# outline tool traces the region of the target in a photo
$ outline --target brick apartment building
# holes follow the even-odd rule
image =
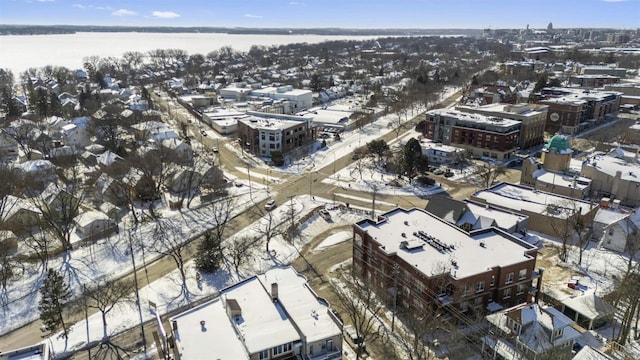
[[[538,276],[534,269],[536,258],[536,248],[496,228],[467,232],[422,209],[404,209],[398,208],[381,215],[376,221],[367,219],[354,224],[353,259],[354,273],[373,285],[377,294],[389,304],[395,303],[398,310],[405,309],[421,310],[443,306],[452,307],[464,313],[483,313],[487,310],[494,311],[527,301],[532,291],[532,280]]]
[[[549,106],[547,118],[545,127],[545,131],[551,133],[560,132],[564,134],[574,134],[585,129],[598,125],[606,121],[608,117],[615,115],[619,109],[622,93],[610,91],[598,91],[579,89],[551,87],[542,89],[540,94],[536,94],[534,98],[537,103]]]
[[[283,155],[310,144],[313,139],[312,118],[306,118],[298,116],[260,113],[256,112],[248,112],[249,116],[238,120],[237,127],[238,138],[242,145],[245,151],[248,151],[259,156],[269,157],[273,151],[280,151]]]
[[[470,114],[456,110],[444,109],[437,109],[426,112],[426,124],[423,135],[431,140],[448,145],[465,148],[476,156],[481,156],[501,160],[513,158],[518,147],[521,122],[513,120],[476,114]]]
[[[521,149],[526,149],[544,143],[544,132],[548,109],[548,105],[522,103],[514,104],[508,104],[499,103],[480,106],[458,105],[455,109],[463,112],[480,114],[485,116],[502,118],[520,121],[521,123],[519,137],[519,145]]]

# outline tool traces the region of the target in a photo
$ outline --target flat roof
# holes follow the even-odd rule
[[[275,268],[258,277],[268,289],[272,283],[278,283],[278,299],[288,314],[306,338],[306,342],[313,342],[331,337],[342,333],[341,329],[329,314],[330,310],[326,301],[321,299],[308,287],[306,279],[301,275],[295,272],[294,268],[289,267],[285,268]]]
[[[355,225],[365,231],[389,253],[395,253],[403,260],[428,276],[433,276],[448,273],[452,276],[459,279],[485,272],[496,266],[504,267],[526,261],[532,258],[527,252],[536,248],[496,228],[481,230],[468,233],[454,225],[450,224],[425,210],[416,208],[408,209],[397,208],[382,215],[383,221],[375,222],[369,219],[360,221]],[[440,251],[437,247],[429,244],[434,240],[428,240],[418,235],[421,231],[450,248]],[[403,247],[403,242],[411,242],[412,246]],[[423,246],[414,246],[418,240]]]
[[[314,123],[317,123],[343,125],[347,123],[350,117],[353,113],[352,112],[335,110],[319,109],[311,109],[311,110],[304,112],[301,116],[312,119]]]
[[[187,360],[214,358],[222,360],[248,359],[248,355],[241,341],[238,337],[228,317],[220,297],[176,316],[172,320],[177,322],[178,329],[173,332],[180,345],[181,358]],[[205,327],[201,326],[201,321],[205,321]]]
[[[565,217],[572,213],[573,209],[581,211],[582,215],[587,214],[593,206],[589,202],[575,199],[551,193],[540,191],[532,188],[505,183],[501,183],[491,188],[476,192],[473,196],[476,198],[481,199],[492,205],[513,210],[519,212],[525,210],[530,212],[537,213],[547,216],[560,217]],[[549,205],[554,205],[564,207],[565,211],[549,209]]]
[[[442,116],[446,116],[450,117],[455,118],[462,121],[472,122],[480,124],[487,124],[499,127],[503,127],[507,128],[510,127],[515,126],[521,123],[520,121],[510,119],[481,115],[483,114],[468,113],[456,110],[446,109],[436,109],[427,111],[426,115],[432,114],[436,114]]]
[[[490,112],[500,113],[504,114],[505,118],[509,118],[509,116],[533,117],[547,112],[549,106],[535,104],[523,103],[514,104],[500,103],[493,103],[479,106],[462,105],[456,106],[456,110],[464,110],[477,113]]]
[[[583,167],[586,166],[592,167],[614,178],[619,171],[621,179],[630,182],[640,183],[640,163],[632,162],[600,152],[598,152],[586,159],[583,163]]]
[[[561,187],[570,188],[574,188],[579,190],[583,190],[590,186],[592,180],[584,177],[576,177],[574,183],[574,177],[562,174],[559,174],[541,169],[543,170],[537,170],[538,174],[536,177],[539,180],[547,184],[557,185]]]

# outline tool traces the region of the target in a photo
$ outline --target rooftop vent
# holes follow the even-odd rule
[[[276,283],[272,283],[271,286],[271,297],[273,302],[277,301],[278,297],[278,284]]]
[[[405,220],[404,223],[404,224],[408,226],[409,224],[409,222]]]

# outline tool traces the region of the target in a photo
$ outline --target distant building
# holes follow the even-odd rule
[[[448,145],[460,147],[472,152],[474,156],[479,156],[501,160],[513,158],[518,147],[521,122],[519,121],[476,114],[470,114],[456,110],[442,109],[426,111],[426,124],[423,134],[428,139]]]
[[[610,91],[597,91],[580,89],[551,87],[553,88],[543,88],[539,95],[535,95],[536,103],[543,104],[549,106],[545,130],[551,133],[560,132],[564,134],[574,134],[585,129],[599,125],[618,113],[621,99],[622,93]]]
[[[310,144],[313,140],[312,129],[312,119],[298,116],[269,114],[253,112],[248,112],[250,116],[238,120],[238,138],[244,150],[260,156],[270,157],[273,151],[277,151],[286,154]]]
[[[481,114],[486,116],[516,120],[521,122],[519,137],[519,145],[521,149],[526,149],[543,143],[546,118],[547,118],[548,106],[544,105],[523,103],[513,104],[492,104],[481,106],[474,106],[462,105],[456,106],[456,110],[471,113]]]
[[[570,77],[571,83],[578,86],[582,88],[601,88],[606,85],[615,84],[620,81],[620,77],[609,75],[597,75],[593,74],[591,75],[574,75]]]
[[[482,351],[485,356],[494,359],[534,359],[538,357],[549,356],[555,360],[568,360],[572,358],[573,343],[580,337],[580,332],[572,327],[573,321],[556,309],[552,307],[543,308],[537,304],[523,304],[494,314],[490,314],[486,318],[492,327],[492,331],[481,339],[482,343]]]
[[[584,177],[591,179],[592,183],[591,188],[591,196],[596,198],[607,197],[620,200],[621,205],[633,207],[640,206],[640,163],[638,160],[638,149],[618,147],[609,153],[597,152],[588,157],[583,163],[580,174]]]
[[[45,342],[38,344],[21,348],[16,350],[0,351],[0,360],[49,360],[53,359],[53,355],[49,348],[49,347]]]
[[[398,308],[419,312],[440,307],[446,313],[449,306],[468,314],[479,314],[526,302],[530,297],[532,280],[538,276],[534,271],[536,256],[536,248],[497,228],[467,232],[422,209],[403,209],[397,208],[381,215],[375,220],[367,219],[354,223],[353,260],[354,272],[373,286],[382,300],[389,304],[396,304]]]
[[[256,275],[220,291],[220,296],[206,303],[177,315],[170,320],[175,341],[174,359],[232,359],[237,360],[246,359],[255,360],[278,359],[342,359],[342,323],[334,314],[325,300],[317,296],[309,286],[304,277],[300,275],[291,267],[270,269],[265,274]]]
[[[573,69],[573,73],[580,75],[608,75],[620,78],[626,77],[627,68],[616,68],[615,64],[605,65],[588,65],[579,63],[575,63]]]

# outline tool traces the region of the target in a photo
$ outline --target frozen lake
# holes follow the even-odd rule
[[[190,54],[199,53],[205,55],[224,46],[231,46],[234,50],[243,51],[248,51],[252,45],[269,46],[296,43],[317,43],[333,40],[363,40],[375,38],[380,36],[340,36],[318,35],[259,35],[237,34],[207,33],[140,33],[130,32],[116,33],[81,32],[73,34],[51,35],[18,35],[0,36],[0,68],[10,69],[16,77],[25,70],[32,67],[38,68],[48,65],[64,66],[71,69],[81,68],[84,57],[96,55],[102,57],[121,57],[126,51],[139,51],[144,53],[151,50],[160,49],[184,49]]]

